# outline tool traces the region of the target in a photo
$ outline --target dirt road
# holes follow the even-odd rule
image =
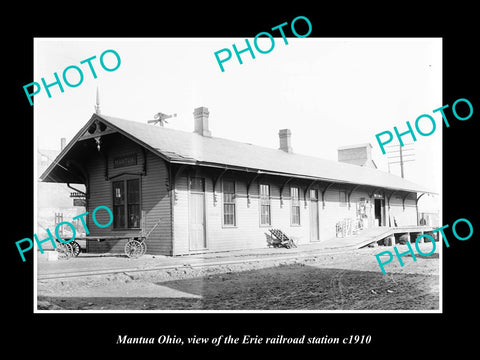
[[[309,258],[194,268],[187,266],[159,271],[111,274],[65,279],[38,280],[38,310],[45,310],[330,310],[433,310],[439,308],[439,252],[427,257],[417,256],[417,262],[409,256],[402,257],[406,266],[401,267],[396,259],[386,266],[386,275],[382,274],[374,255],[389,248],[362,249],[336,254],[324,254]],[[425,254],[430,250],[426,244]]]

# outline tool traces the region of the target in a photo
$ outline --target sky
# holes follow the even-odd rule
[[[245,38],[36,38],[34,44],[34,81],[54,82],[54,71],[61,77],[66,66],[75,65],[83,69],[84,81],[76,88],[65,86],[62,94],[57,85],[50,88],[52,97],[48,98],[44,89],[34,97],[35,148],[59,150],[62,136],[69,142],[94,113],[96,90],[98,85],[102,114],[145,123],[157,113],[178,114],[166,126],[173,129],[193,131],[193,109],[204,105],[210,111],[209,126],[213,136],[274,148],[279,146],[278,129],[289,128],[292,132],[293,152],[337,161],[337,147],[371,142],[373,159],[381,171],[388,171],[387,155],[382,155],[374,135],[387,130],[393,132],[394,125],[405,132],[407,120],[414,126],[417,116],[428,113],[437,121],[436,131],[429,137],[418,136],[414,145],[415,161],[405,163],[405,178],[440,194],[442,167],[442,116],[431,111],[442,106],[442,38],[288,38],[288,46],[281,37],[275,39],[275,46],[269,54],[261,54],[254,49],[255,59],[247,52],[242,54],[243,65],[234,56],[223,64],[225,71],[221,71],[213,53],[227,47],[233,54],[232,43],[239,49],[245,48]],[[103,70],[99,62],[100,54],[112,48],[120,55],[121,63],[117,70],[110,72]],[[95,55],[93,65],[98,77],[94,79],[87,65],[80,62]],[[115,65],[115,58],[110,53],[104,58],[108,68]],[[259,40],[259,48],[268,49],[270,45],[268,38]],[[432,127],[426,121],[419,126],[426,132]],[[391,172],[400,175],[399,165],[391,165]],[[76,83],[75,71],[69,71],[70,81]],[[403,141],[412,142],[408,135]]]

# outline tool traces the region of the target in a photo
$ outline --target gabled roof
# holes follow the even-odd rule
[[[103,115],[94,114],[90,120],[57,157],[56,161],[45,172],[41,177],[44,181],[53,181],[48,179],[49,175],[56,163],[59,163],[83,132],[93,121],[98,120],[148,149],[167,161],[172,163],[191,164],[262,172],[280,175],[370,186],[412,192],[431,192],[423,187],[397,176],[376,169],[352,165],[283,151],[215,137],[206,137],[192,132],[188,132],[150,125]]]

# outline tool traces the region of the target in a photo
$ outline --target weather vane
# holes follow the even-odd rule
[[[167,123],[169,122],[165,120],[174,117],[178,116],[177,115],[176,113],[172,115],[168,115],[160,112],[154,115],[154,120],[149,120],[146,122],[155,124],[158,123],[163,127],[165,123]]]

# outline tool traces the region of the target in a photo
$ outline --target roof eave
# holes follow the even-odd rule
[[[116,126],[109,121],[98,114],[93,113],[89,120],[77,133],[72,139],[58,155],[54,161],[50,164],[40,177],[42,182],[49,182],[48,180],[51,173],[56,166],[59,166],[59,164],[70,150],[78,141],[78,140],[95,120],[103,121],[109,126],[116,131],[136,143],[150,151],[164,160],[170,163],[172,159],[157,149],[152,147],[126,132],[122,129]]]
[[[77,141],[80,136],[85,132],[95,119],[95,114],[93,114],[89,121],[82,127],[68,144],[64,148],[42,174],[40,178],[42,182],[49,182],[46,181],[55,167],[57,166],[64,157],[67,154]]]
[[[193,165],[226,169],[264,174],[277,176],[292,177],[302,179],[323,181],[332,183],[356,185],[368,187],[377,187],[393,191],[399,191],[415,193],[421,193],[438,194],[436,193],[425,189],[417,188],[419,189],[384,186],[378,186],[371,184],[347,181],[343,180],[327,178],[328,177],[320,177],[282,172],[278,172],[261,169],[251,168],[219,163],[206,162],[193,160],[189,160],[177,159],[179,160],[172,159],[171,162],[174,163],[188,165]]]

